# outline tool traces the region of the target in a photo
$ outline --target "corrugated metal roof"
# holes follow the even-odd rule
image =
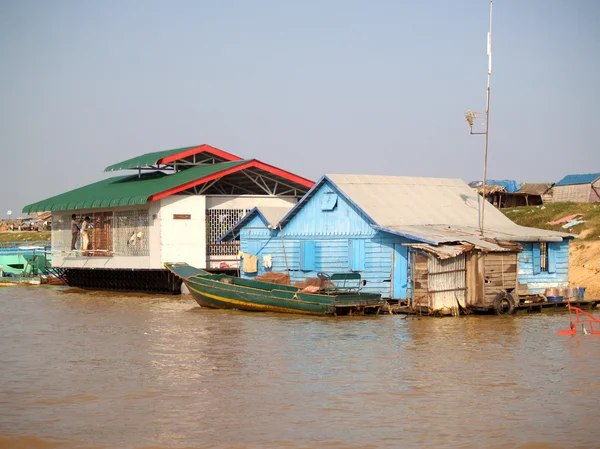
[[[108,178],[26,206],[22,209],[24,213],[47,211],[88,209],[145,204],[149,197],[185,184],[220,172],[248,162],[249,161],[236,161],[217,164],[200,165],[180,172],[168,175],[158,171],[146,173],[142,173],[141,177],[134,175]]]
[[[263,206],[259,207],[255,207],[251,210],[243,217],[218,240],[217,242],[230,241],[236,238],[239,234],[242,228],[257,215],[260,215],[263,221],[266,225],[275,227],[279,222],[290,210],[294,205],[290,203],[289,207],[267,207]]]
[[[600,173],[592,173],[590,174],[574,174],[568,175],[555,184],[555,186],[575,185],[582,184],[590,184],[594,182],[600,178]]]
[[[500,229],[485,227],[485,240],[481,235],[479,228],[455,226],[427,226],[427,225],[375,227],[375,228],[400,235],[405,237],[414,239],[437,245],[439,244],[453,242],[466,242],[474,245],[482,249],[497,251],[502,251],[506,249],[495,241],[509,241],[531,242],[544,241],[561,241],[565,237],[574,237],[570,234],[533,228],[524,227],[513,224],[513,226]]]
[[[419,243],[421,244],[410,244],[406,246],[432,254],[443,260],[453,258],[459,255],[469,251],[473,249],[474,245],[470,244],[462,245],[446,245],[434,246],[427,244]]]
[[[281,219],[285,216],[294,205],[290,203],[289,207],[259,207],[260,212],[266,220],[269,225],[274,226],[278,224]]]
[[[358,175],[326,175],[323,179],[329,179],[348,198],[367,214],[375,223],[377,228],[383,228],[435,244],[454,241],[465,241],[480,246],[491,244],[479,237],[479,202],[481,198],[476,192],[460,179]],[[518,226],[488,202],[484,202],[485,212],[485,237],[495,239],[514,241],[560,241],[564,237],[573,237],[569,234]]]
[[[517,193],[521,194],[536,195],[541,195],[547,192],[551,187],[551,183],[522,183],[519,190]]]
[[[239,161],[241,158],[208,145],[204,144],[193,146],[161,151],[149,153],[134,157],[118,163],[109,166],[104,169],[105,172],[122,170],[127,169],[135,169],[155,166],[160,163],[166,163],[172,161],[162,161],[168,159],[179,159],[192,156],[201,153],[209,153],[217,156],[220,160],[227,161]]]

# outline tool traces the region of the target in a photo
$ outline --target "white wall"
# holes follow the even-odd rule
[[[206,202],[204,196],[196,195],[174,195],[160,200],[160,209],[158,216],[160,223],[160,239],[161,243],[160,256],[161,263],[168,262],[185,262],[198,268],[206,268],[206,223],[205,218]],[[191,215],[190,219],[173,219],[174,214],[183,215]]]
[[[149,222],[150,226],[149,230],[150,266],[152,268],[163,268],[161,256],[162,247],[161,244],[161,230],[160,207],[160,201],[154,201],[150,203],[149,210]]]
[[[298,198],[291,196],[282,197],[270,196],[261,196],[246,195],[242,196],[206,196],[206,209],[251,209],[258,206],[281,207],[291,204],[296,204]]]

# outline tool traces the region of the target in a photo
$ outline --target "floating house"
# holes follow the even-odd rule
[[[277,224],[260,212],[261,208],[252,211],[226,233],[222,241],[240,241],[242,254],[259,258],[251,272],[242,270],[242,277],[251,278],[272,271],[289,273],[293,282],[316,276],[320,273],[358,272],[367,283],[362,290],[381,294],[390,300],[408,301],[409,305],[423,309],[430,313],[455,314],[464,309],[488,309],[501,306],[502,302],[514,303],[520,294],[543,293],[547,287],[568,287],[568,249],[570,234],[518,226],[481,197],[460,179],[355,175],[325,175]],[[480,207],[485,206],[484,235],[480,229]]]
[[[600,173],[592,173],[590,174],[575,174],[567,175],[554,185],[553,190],[553,202],[596,202],[600,201]]]
[[[314,185],[312,181],[254,159],[247,160],[208,145],[200,145],[141,155],[107,167],[104,171],[133,170],[133,174],[108,178],[26,206],[23,211],[28,213],[52,211],[52,233],[53,267],[62,273],[69,285],[97,289],[138,290],[178,293],[181,283],[162,267],[165,262],[184,261],[192,265],[209,270],[237,270],[239,243],[221,243],[217,240],[235,223],[255,207],[291,207]],[[81,248],[81,241],[71,250],[71,214],[76,214],[78,222],[89,215],[91,227],[88,248]]]

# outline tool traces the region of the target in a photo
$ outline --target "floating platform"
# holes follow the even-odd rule
[[[94,268],[53,268],[54,273],[68,285],[72,287],[94,290],[123,291],[130,291],[150,293],[169,294],[180,294],[182,281],[176,276],[166,269],[116,269]]]
[[[520,314],[540,313],[549,312],[569,312],[568,304],[567,300],[559,302],[552,302],[522,303],[515,307],[515,313]],[[590,299],[592,300],[574,300],[570,301],[571,306],[574,306],[584,310],[593,310],[600,304],[600,300]]]
[[[522,302],[515,306],[514,314],[550,313],[548,312],[569,312],[568,303],[566,300],[561,302]],[[429,309],[425,306],[415,307],[411,307],[407,305],[406,300],[394,305],[390,305],[391,313],[398,314],[418,315],[429,316],[451,316],[437,313],[429,313]],[[585,310],[593,310],[600,305],[600,299],[591,299],[587,300],[575,300],[570,302],[572,306]],[[494,314],[493,308],[487,307],[472,307],[462,311],[461,314]]]

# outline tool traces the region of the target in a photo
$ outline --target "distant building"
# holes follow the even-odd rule
[[[567,175],[554,185],[553,190],[553,202],[596,202],[600,201],[600,173],[592,173],[590,174],[577,174]]]
[[[540,205],[546,203],[552,202],[552,184],[546,183],[524,183],[520,185],[515,181],[510,180],[500,181],[490,180],[486,181],[485,192],[486,199],[497,208],[505,208]],[[483,185],[481,181],[477,181],[469,184],[476,191],[483,196]]]
[[[254,159],[246,160],[208,145],[190,147],[145,154],[107,167],[105,171],[134,170],[134,174],[108,178],[26,206],[23,211],[29,213],[51,210],[53,266],[62,273],[69,285],[95,289],[138,290],[178,293],[181,282],[163,267],[164,262],[184,261],[192,265],[209,270],[237,270],[239,247],[237,243],[219,243],[218,239],[235,223],[256,206],[291,207],[314,185],[312,181]],[[71,214],[76,214],[78,223],[90,216],[89,248],[81,248],[81,238],[75,250],[71,250]]]
[[[260,206],[228,231],[222,240],[231,241],[240,240],[242,252],[259,258],[258,270],[252,273],[242,271],[242,277],[250,278],[272,271],[289,272],[292,282],[302,281],[319,273],[358,272],[367,283],[363,290],[378,293],[393,300],[408,300],[409,305],[426,308],[430,313],[455,314],[462,308],[491,308],[498,299],[508,294],[516,302],[521,288],[530,293],[543,293],[547,287],[568,287],[569,242],[571,234],[518,226],[490,204],[485,202],[485,234],[480,233],[480,197],[460,179],[447,179],[357,175],[326,175],[277,223],[267,219]]]

